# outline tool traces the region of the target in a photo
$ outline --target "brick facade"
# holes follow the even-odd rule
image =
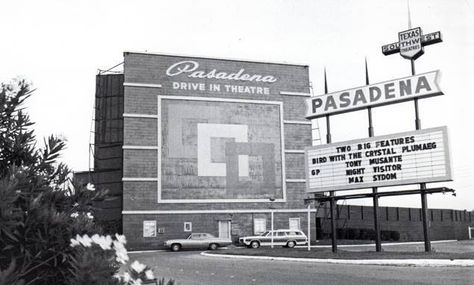
[[[286,179],[304,179],[304,147],[311,145],[311,127],[304,118],[304,100],[309,94],[308,66],[213,59],[132,53],[124,53],[124,114],[157,116],[157,118],[130,116],[124,118],[124,148],[123,152],[124,178],[123,188],[124,206],[123,228],[132,248],[145,248],[159,246],[168,238],[185,236],[184,221],[192,222],[193,231],[208,232],[218,235],[218,221],[231,220],[231,234],[234,239],[243,234],[252,234],[253,215],[269,216],[269,213],[258,213],[272,209],[278,211],[299,209],[304,211],[305,183],[300,181],[286,182]],[[275,187],[275,191],[267,189],[264,181],[261,187],[253,188],[239,178],[233,182],[231,177],[197,180],[192,176],[199,172],[193,164],[196,155],[191,152],[193,145],[188,143],[187,149],[173,145],[167,145],[167,141],[171,141],[173,128],[180,128],[178,144],[194,136],[192,128],[194,122],[248,125],[249,140],[255,140],[251,149],[239,147],[237,155],[247,155],[257,163],[250,171]],[[257,74],[276,78],[275,82],[263,82],[225,79],[188,77],[183,74],[176,76],[168,76],[167,71],[172,65],[182,61],[199,63],[199,70],[235,73],[242,69],[250,75]],[[157,228],[162,230],[155,238],[143,238],[142,220],[157,220]],[[306,212],[298,213],[280,213],[274,216],[287,221],[278,226],[288,227],[289,217],[300,217],[301,227],[306,219]],[[255,88],[267,88],[263,94],[249,94],[235,87],[226,88],[227,85]],[[263,148],[269,141],[274,146],[267,155],[262,153],[254,157],[258,141]],[[181,101],[166,101],[168,95],[181,98],[199,98],[193,103],[183,101],[175,107],[172,103]],[[233,114],[227,116],[202,114],[211,108],[217,112],[222,112],[223,106]],[[161,143],[161,153],[155,149],[131,149],[126,146],[156,147]],[[175,88],[181,84],[189,86],[202,84],[200,89],[191,91],[186,88]],[[158,171],[164,179],[153,181],[139,181],[143,178],[157,178]],[[173,120],[175,110],[181,110],[186,113]],[[186,201],[173,203],[165,202],[173,197]],[[163,188],[161,192],[163,203],[158,202],[158,187]],[[237,194],[229,189],[230,183],[236,183]],[[259,127],[258,124],[268,124],[268,128],[273,127],[275,131]],[[210,90],[211,85],[219,85],[220,90]],[[237,169],[228,166],[227,171],[238,173]],[[183,125],[168,125],[168,119],[172,121]],[[158,106],[158,98],[162,98],[161,111]],[[227,181],[227,187],[221,188],[223,179]],[[228,197],[232,202],[218,202]],[[262,162],[262,155],[271,161]],[[196,211],[191,214],[179,214],[187,211]],[[277,178],[265,177],[269,173]],[[143,215],[141,211],[148,211],[149,215]],[[184,153],[172,154],[180,150]],[[176,155],[184,158],[174,159]],[[217,156],[216,161],[224,158]],[[209,188],[195,188],[201,186]],[[158,127],[162,130],[159,134]]]

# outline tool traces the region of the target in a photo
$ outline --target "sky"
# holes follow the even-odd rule
[[[33,121],[38,139],[55,134],[67,139],[68,147],[61,159],[76,171],[87,170],[89,166],[89,144],[95,92],[95,77],[98,69],[106,69],[122,62],[124,51],[146,51],[150,52],[303,64],[310,66],[310,78],[315,95],[324,93],[323,72],[326,67],[329,93],[365,85],[364,59],[368,61],[370,82],[375,83],[411,75],[410,62],[398,54],[383,56],[380,46],[398,41],[398,32],[408,29],[407,0],[343,0],[205,1],[51,1],[2,0],[0,4],[0,36],[0,81],[5,82],[18,77],[31,81],[36,91],[26,104]],[[438,194],[428,195],[428,207],[474,210],[474,153],[473,142],[474,102],[471,83],[474,79],[474,26],[474,0],[418,0],[409,2],[412,27],[421,27],[424,34],[441,31],[443,42],[425,47],[425,54],[416,61],[416,73],[441,70],[439,84],[445,95],[420,100],[419,105],[422,128],[448,126],[451,157],[454,182],[430,183],[428,187],[446,186],[456,190],[457,196]],[[375,135],[380,135],[415,130],[413,101],[373,109]],[[331,131],[334,142],[367,137],[367,111],[359,111],[331,117]],[[420,207],[419,195],[380,199],[381,206]],[[417,189],[417,184],[406,187],[385,188],[382,190]],[[319,120],[321,135],[325,135],[325,120]],[[370,205],[371,201],[367,199],[347,202]]]

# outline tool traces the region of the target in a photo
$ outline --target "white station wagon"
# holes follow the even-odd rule
[[[280,230],[268,231],[261,234],[262,235],[240,237],[238,242],[252,248],[258,248],[261,246],[270,246],[272,243],[272,235],[273,237],[273,244],[291,248],[295,247],[297,245],[307,245],[308,240],[306,235],[300,230],[278,229]]]

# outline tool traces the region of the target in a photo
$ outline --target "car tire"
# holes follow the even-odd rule
[[[212,250],[216,250],[218,248],[218,244],[214,243],[212,243],[209,245],[209,249]]]
[[[250,245],[250,247],[255,249],[260,247],[260,243],[257,241],[252,241]]]
[[[287,247],[290,248],[294,248],[296,244],[297,243],[293,241],[289,241],[288,243],[287,241]]]
[[[171,251],[176,252],[181,250],[181,245],[179,244],[172,244],[171,247]]]

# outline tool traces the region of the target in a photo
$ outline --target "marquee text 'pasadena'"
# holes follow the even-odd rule
[[[380,106],[410,100],[415,98],[419,98],[439,95],[443,95],[438,86],[436,81],[438,74],[438,70],[426,73],[412,76],[374,84],[351,89],[318,96],[306,100],[306,108],[307,106],[306,118],[311,119],[320,117],[331,114],[338,114],[358,110],[372,106]]]
[[[199,63],[195,61],[182,61],[174,64],[169,67],[166,72],[167,76],[174,76],[182,74],[186,74],[190,78],[210,79],[233,80],[240,81],[259,82],[272,83],[278,80],[273,76],[269,75],[251,74],[245,73],[245,69],[241,69],[237,72],[231,73],[220,71],[213,69],[211,71],[199,70]]]

